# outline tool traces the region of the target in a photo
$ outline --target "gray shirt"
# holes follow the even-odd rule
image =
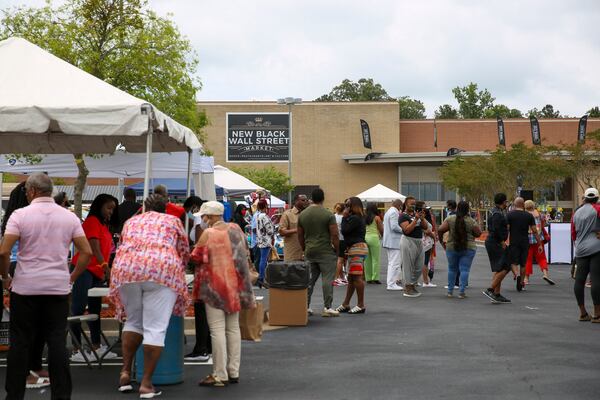
[[[586,257],[600,252],[600,239],[597,238],[594,230],[598,216],[598,214],[594,207],[590,204],[585,204],[577,210],[574,216],[573,221],[576,233],[575,250],[575,257]]]

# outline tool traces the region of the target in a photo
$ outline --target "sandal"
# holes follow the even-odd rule
[[[37,376],[36,378],[36,382],[32,383],[26,383],[26,388],[29,389],[40,389],[45,387],[49,387],[51,384],[49,378],[41,377]]]
[[[555,285],[555,282],[550,278],[546,276],[543,277],[543,278],[547,283],[551,285]]]
[[[350,311],[349,309],[348,314],[363,314],[366,312],[366,308],[361,308],[358,306],[354,306]]]
[[[595,317],[591,317],[591,322],[594,323],[600,323],[600,316],[593,316]]]
[[[222,387],[226,386],[226,383],[222,381],[213,375],[209,375],[206,377],[198,383],[200,385],[198,386],[217,387]]]
[[[586,313],[585,315],[580,315],[579,320],[581,322],[587,322],[592,320],[591,316],[590,315]]]
[[[152,392],[144,393],[140,393],[139,398],[142,399],[151,399],[162,395],[162,391],[158,390],[159,389],[154,388]]]
[[[127,376],[128,380],[124,383],[119,382],[118,391],[122,393],[129,393],[133,392],[134,389],[131,381],[130,374],[126,372],[121,372],[119,377],[123,376]]]
[[[344,306],[345,305],[340,305],[334,310],[340,313],[347,313],[351,310],[350,307]]]

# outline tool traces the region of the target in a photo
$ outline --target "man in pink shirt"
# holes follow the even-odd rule
[[[10,308],[11,313],[10,328],[11,345],[9,352],[5,386],[8,399],[23,399],[28,368],[29,350],[32,346],[36,332],[41,334],[48,346],[48,356],[52,399],[70,399],[72,387],[65,336],[69,305],[68,298],[72,284],[85,269],[92,253],[78,218],[72,213],[56,204],[51,196],[53,188],[51,179],[46,174],[33,174],[27,181],[25,187],[29,206],[15,211],[8,221],[4,236],[0,245],[0,272],[4,289],[11,289]],[[19,241],[18,260],[13,279],[8,275],[10,251],[15,241]],[[73,241],[80,253],[79,261],[73,272],[69,274],[68,261],[69,246]]]

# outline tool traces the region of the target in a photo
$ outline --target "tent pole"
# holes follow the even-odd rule
[[[186,198],[189,198],[191,195],[191,179],[192,157],[192,150],[188,148],[188,156],[187,173],[186,186],[187,184],[186,191]],[[189,231],[189,219],[186,214],[185,221],[185,232],[188,233]]]
[[[149,194],[149,188],[151,175],[152,163],[152,136],[153,132],[152,121],[152,116],[151,114],[152,110],[150,105],[146,105],[144,109],[148,116],[148,127],[146,147],[146,163],[144,183],[143,201],[144,213],[145,211],[145,201]]]
[[[3,193],[3,172],[0,171],[0,209],[3,209],[2,205]]]

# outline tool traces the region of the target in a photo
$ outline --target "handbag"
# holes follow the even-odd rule
[[[279,261],[280,259],[279,255],[275,247],[271,247],[271,248],[268,259],[269,262],[275,261]]]
[[[258,280],[259,276],[259,274],[256,269],[249,257],[248,259],[249,275],[251,283],[254,285]]]

